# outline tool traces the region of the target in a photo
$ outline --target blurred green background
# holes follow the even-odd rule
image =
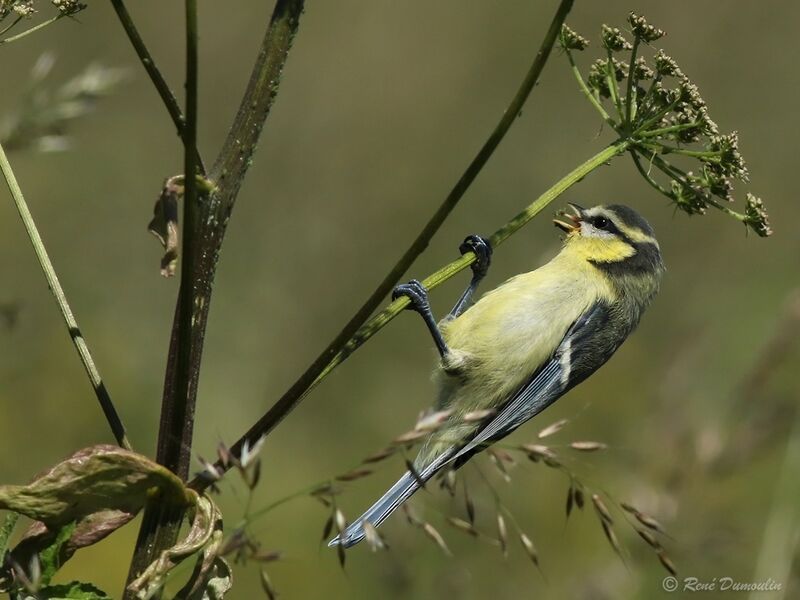
[[[547,217],[570,200],[586,205],[613,201],[631,204],[654,224],[669,268],[661,293],[637,332],[601,372],[515,435],[512,441],[531,441],[538,429],[563,416],[572,422],[552,441],[558,451],[572,439],[602,440],[611,446],[605,454],[570,455],[572,468],[594,488],[641,507],[664,523],[673,539],[665,543],[682,576],[750,581],[772,575],[783,585],[785,598],[800,594],[796,546],[792,454],[786,452],[800,388],[795,377],[800,329],[796,295],[800,244],[795,176],[800,72],[796,63],[796,3],[650,2],[577,2],[568,23],[595,42],[602,22],[622,27],[630,9],[669,32],[662,45],[697,83],[722,131],[738,130],[752,178],[750,189],[767,202],[775,235],[761,240],[718,212],[691,219],[675,211],[641,179],[625,156],[591,175],[497,251],[485,289],[547,260],[558,248],[559,236]],[[278,98],[231,220],[217,277],[200,386],[194,449],[209,458],[220,440],[232,441],[286,389],[360,305],[450,189],[498,120],[533,58],[556,2],[450,2],[309,2],[288,62]],[[182,169],[182,150],[173,128],[107,2],[92,2],[88,11],[2,49],[1,116],[17,108],[32,65],[43,51],[56,52],[53,84],[67,80],[92,61],[129,68],[129,79],[90,116],[69,129],[73,150],[52,155],[20,150],[10,157],[77,317],[137,449],[152,455],[177,279],[165,280],[158,274],[159,246],[145,230],[163,179]],[[539,574],[513,539],[510,556],[446,526],[439,512],[463,514],[463,503],[437,491],[417,495],[414,506],[443,533],[456,558],[447,558],[422,534],[395,517],[384,527],[392,550],[374,555],[361,546],[349,554],[346,574],[319,541],[327,513],[320,504],[302,497],[267,514],[253,526],[265,547],[283,549],[286,559],[268,569],[284,598],[650,598],[666,596],[656,555],[622,521],[616,527],[626,549],[625,563],[612,552],[591,510],[563,519],[567,480],[561,473],[527,462],[513,469],[511,485],[496,477],[485,460],[479,464],[542,554]],[[15,326],[0,325],[0,482],[18,484],[82,446],[111,440],[6,189],[0,192],[0,303],[20,305]],[[351,467],[410,426],[435,395],[429,376],[436,356],[420,321],[404,314],[327,379],[269,438],[263,450],[264,472],[252,504],[255,510]],[[612,139],[575,86],[563,56],[557,51],[509,135],[408,277],[423,276],[452,259],[465,233],[491,233],[560,177]],[[209,163],[226,135],[271,10],[262,1],[201,4],[200,148]],[[176,93],[182,91],[182,5],[148,0],[129,4],[141,32]],[[116,596],[122,587],[139,521],[71,560],[59,579],[87,578]],[[349,485],[341,507],[352,518],[400,474],[402,463],[389,461],[372,477]],[[476,471],[467,468],[482,530],[494,532],[494,501]],[[246,493],[233,477],[219,500],[230,526],[240,520]],[[236,567],[233,598],[259,597],[258,565]],[[468,279],[464,273],[433,293],[434,311],[443,315]]]

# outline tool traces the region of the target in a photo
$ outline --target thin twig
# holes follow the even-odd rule
[[[39,24],[17,34],[4,39],[0,40],[0,45],[16,41],[26,36],[52,24],[67,15],[61,13]]]
[[[424,250],[490,158],[518,116],[531,91],[536,84],[561,30],[562,25],[573,4],[573,0],[562,0],[535,57],[518,90],[494,130],[446,198],[399,260],[341,331],[287,391],[250,431],[268,432],[284,417],[292,411],[343,351],[346,346],[383,301],[402,276]],[[233,453],[238,453],[246,439],[254,440],[248,432],[232,447]]]
[[[617,123],[609,115],[597,97],[591,92],[583,78],[578,68],[570,49],[565,48],[565,52],[572,72],[581,90],[606,123],[612,127],[616,132],[617,128]]]
[[[126,434],[125,428],[101,377],[71,309],[56,273],[18,183],[2,146],[0,144],[0,167],[15,203],[50,289],[59,307],[73,343],[76,349],[108,423],[117,442],[122,447],[128,449],[132,448]]]
[[[345,345],[343,349],[333,356],[313,381],[302,390],[296,383],[230,448],[235,456],[246,442],[251,444],[268,433],[317,385],[356,350],[401,313],[408,304],[408,298],[402,297],[390,303],[387,307],[364,324]],[[614,157],[626,152],[633,142],[629,140],[618,140],[577,167],[537,198],[534,202],[499,229],[489,238],[493,247],[497,247],[524,226],[547,206],[569,188],[580,181],[591,172],[605,164]],[[469,266],[475,259],[474,253],[468,253],[443,267],[422,281],[423,285],[429,290],[434,288]],[[196,476],[189,485],[197,490],[204,490],[208,485],[208,481]],[[214,465],[221,472],[225,472],[228,468],[219,462]]]
[[[141,62],[163,102],[181,139],[186,143],[185,137],[185,121],[184,116],[176,99],[169,86],[162,75],[129,14],[123,0],[111,0],[112,5],[124,30]],[[196,153],[196,159],[200,172],[205,175],[205,167],[199,152]]]

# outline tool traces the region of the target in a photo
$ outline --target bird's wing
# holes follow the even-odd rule
[[[509,401],[505,404],[497,414],[490,418],[474,437],[454,455],[451,460],[461,463],[490,443],[506,436],[522,424],[546,408],[572,387],[589,375],[584,365],[576,369],[575,357],[586,352],[586,339],[592,337],[596,331],[607,324],[609,317],[609,308],[605,302],[597,301],[570,327],[553,355]],[[597,368],[609,357],[610,353],[605,356],[598,356]]]

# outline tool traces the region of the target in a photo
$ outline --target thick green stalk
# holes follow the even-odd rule
[[[340,364],[403,311],[408,304],[407,297],[402,297],[390,303],[387,307],[364,324],[347,343],[342,350],[333,357],[305,391],[296,399],[291,396],[292,389],[280,399],[231,447],[235,451],[247,442],[253,444],[261,437],[268,434],[285,416],[298,403]],[[498,246],[519,230],[551,203],[572,186],[613,158],[627,151],[633,143],[627,139],[620,139],[574,169],[541,195],[525,209],[492,234],[490,240],[493,246]],[[433,289],[470,265],[475,259],[475,254],[469,253],[446,265],[426,278],[421,282],[429,289]],[[194,488],[200,490],[207,488],[208,482],[198,477],[189,484]],[[226,467],[218,463],[216,467],[223,473]]]
[[[40,235],[6,155],[2,145],[0,145],[0,167],[12,196],[49,287],[58,305],[74,346],[85,369],[107,421],[118,444],[127,449],[131,449],[124,426],[106,388],[72,311]]]

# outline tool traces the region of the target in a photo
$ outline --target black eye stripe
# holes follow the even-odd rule
[[[621,234],[620,230],[617,227],[611,219],[602,215],[597,215],[589,218],[589,222],[596,228],[603,231],[614,234]]]

